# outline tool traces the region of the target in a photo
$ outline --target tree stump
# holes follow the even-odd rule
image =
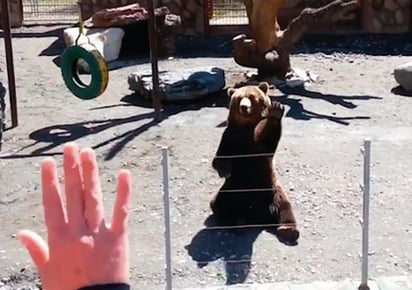
[[[322,2],[324,5],[318,8],[307,8],[303,9],[299,16],[292,20],[284,30],[281,30],[278,23],[278,12],[286,0],[243,0],[247,13],[251,35],[250,39],[246,34],[239,35],[233,38],[234,51],[234,58],[237,64],[247,67],[257,69],[259,78],[275,77],[281,80],[287,80],[293,72],[290,62],[290,53],[294,45],[307,33],[317,25],[336,22],[345,17],[345,15],[359,7],[363,0],[337,0],[333,1],[329,0],[326,4],[322,1],[316,0],[317,3]]]

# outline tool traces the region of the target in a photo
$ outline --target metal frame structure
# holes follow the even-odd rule
[[[363,193],[363,216],[361,221],[362,229],[362,252],[361,257],[362,261],[361,270],[361,283],[358,289],[361,290],[371,290],[368,284],[369,264],[368,266],[369,248],[369,234],[370,212],[370,178],[371,156],[371,141],[369,137],[364,140],[364,144],[361,148],[361,152],[363,156],[363,184],[361,184],[361,189]]]
[[[161,110],[160,87],[159,81],[158,58],[158,47],[156,31],[157,31],[155,15],[155,6],[154,1],[148,1],[148,25],[149,35],[150,51],[150,55],[152,74],[152,81],[153,85],[152,96],[153,105],[155,110],[155,120],[160,121],[162,117],[161,114]]]
[[[12,46],[11,26],[10,19],[10,9],[9,5],[8,0],[1,0],[2,18],[2,23],[4,34],[4,43],[5,49],[7,70],[8,82],[8,88],[10,104],[11,112],[11,117],[12,123],[11,127],[14,128],[18,126],[18,122],[17,101],[15,79],[14,64]]]
[[[18,116],[17,99],[15,75],[12,43],[12,39],[10,17],[10,9],[8,0],[1,0],[2,18],[2,23],[4,34],[4,41],[6,60],[7,68],[8,86],[11,114],[11,122],[12,120],[11,128],[14,128],[18,126]],[[153,91],[152,95],[154,110],[155,108],[155,120],[161,120],[161,104],[159,84],[158,61],[158,47],[156,33],[156,25],[154,7],[153,1],[148,1],[148,24],[149,30],[150,52],[150,56],[152,67]]]
[[[23,22],[26,25],[32,25],[47,24],[51,23],[56,24],[75,24],[78,20],[78,7],[77,0],[55,0],[51,1],[29,0],[21,0],[22,4],[22,8]]]
[[[214,7],[213,6],[214,0],[204,0],[203,3],[203,14],[204,24],[203,22],[204,31],[205,35],[211,36],[218,35],[224,35],[236,33],[246,33],[248,30],[248,25],[230,24],[232,25],[211,25],[210,22],[211,17],[213,14]]]

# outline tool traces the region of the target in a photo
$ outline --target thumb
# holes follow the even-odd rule
[[[31,257],[39,272],[40,273],[49,259],[49,249],[47,243],[36,233],[32,231],[28,230],[23,230],[17,233],[17,237],[22,245],[26,247]]]

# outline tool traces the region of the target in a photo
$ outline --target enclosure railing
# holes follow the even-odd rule
[[[361,221],[362,231],[362,244],[361,261],[359,269],[361,270],[361,282],[359,286],[359,290],[369,290],[368,279],[369,234],[369,214],[370,192],[370,172],[371,140],[366,138],[363,145],[361,148],[361,152],[363,155],[363,182],[360,187],[363,193],[363,217]],[[163,147],[161,152],[162,158],[161,166],[162,166],[164,214],[165,232],[164,231],[165,245],[165,264],[166,290],[176,289],[173,283],[173,270],[172,247],[172,236],[171,213],[171,208],[170,203],[171,197],[169,187],[169,151],[167,147]],[[279,226],[279,224],[267,224],[263,225],[231,226],[210,226],[203,229],[208,231],[227,229],[251,228],[270,227]],[[236,259],[225,261],[227,263],[251,263],[250,257],[247,259]],[[198,264],[207,264],[214,261],[197,261]],[[256,157],[256,155],[242,155],[238,157],[250,158],[251,157]],[[269,189],[257,189],[252,191],[272,190],[271,188]],[[262,156],[260,153],[258,156]]]
[[[25,24],[56,24],[75,23],[79,20],[78,11],[78,7],[77,0],[23,0],[23,18]]]

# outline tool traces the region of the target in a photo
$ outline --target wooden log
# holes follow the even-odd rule
[[[109,8],[98,11],[87,22],[96,28],[104,28],[116,26],[122,26],[131,24],[140,21],[148,21],[148,13],[147,9],[143,7],[136,3],[137,4],[132,4],[114,8]],[[154,9],[156,17],[160,16],[164,16],[170,13],[169,9],[165,6]]]

